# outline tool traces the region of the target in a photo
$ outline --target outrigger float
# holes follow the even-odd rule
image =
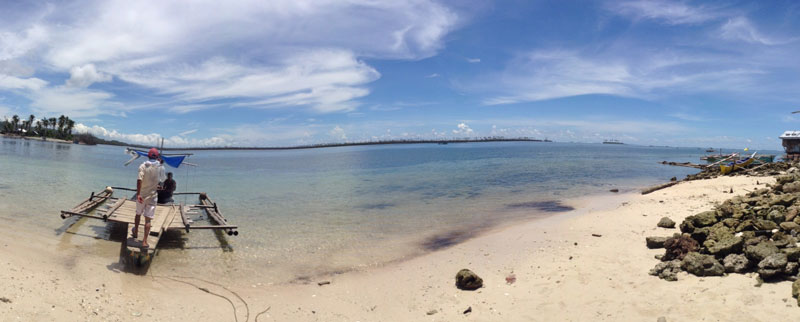
[[[187,234],[192,230],[212,230],[224,232],[231,236],[238,236],[238,226],[229,223],[227,219],[221,214],[216,203],[208,197],[206,193],[192,192],[173,193],[173,195],[198,195],[198,203],[193,205],[175,204],[157,204],[154,217],[151,221],[151,229],[147,240],[149,247],[142,247],[144,219],[140,220],[140,226],[137,230],[138,234],[134,240],[128,233],[124,242],[128,258],[137,266],[141,266],[149,262],[156,255],[158,243],[162,236],[168,231],[179,231],[184,230]],[[128,198],[114,198],[114,191],[136,191],[136,189],[121,187],[107,187],[103,190],[98,192],[92,192],[88,198],[69,210],[62,210],[60,215],[63,220],[75,216],[101,220],[108,222],[125,225],[125,232],[131,232],[130,226],[134,225],[136,205],[135,196]],[[195,219],[191,217],[204,214],[208,219],[208,224],[195,224]],[[180,160],[172,164],[165,160],[166,164],[178,168],[187,154],[179,156]],[[127,151],[142,152],[128,147]],[[105,205],[104,209],[99,209],[101,205]],[[163,155],[164,159],[171,157]],[[125,164],[130,164],[135,158]]]

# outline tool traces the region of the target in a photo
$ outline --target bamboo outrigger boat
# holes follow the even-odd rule
[[[742,160],[732,162],[725,164],[720,164],[720,172],[723,174],[727,174],[737,169],[747,167],[756,160],[755,158],[756,154],[755,151],[751,156]]]
[[[198,203],[190,205],[178,204],[157,204],[154,217],[151,221],[151,229],[147,240],[150,247],[146,248],[142,247],[141,242],[143,238],[143,227],[137,229],[138,235],[135,239],[128,235],[124,242],[126,251],[124,259],[129,260],[137,266],[142,266],[147,263],[156,255],[158,243],[166,231],[184,231],[188,233],[192,230],[214,230],[226,233],[230,236],[238,236],[238,226],[230,224],[224,216],[220,213],[218,205],[209,198],[206,193],[190,192],[179,192],[172,195],[198,195]],[[130,226],[134,225],[136,204],[134,197],[114,197],[114,193],[120,191],[136,191],[136,189],[121,187],[106,187],[103,191],[91,192],[91,196],[69,210],[61,210],[60,215],[63,220],[75,216],[101,220],[112,223],[125,225],[125,232],[131,231]],[[189,154],[163,156],[165,163],[177,168]],[[208,219],[208,224],[195,224],[196,218],[189,217],[204,214]],[[141,153],[142,151],[128,148],[126,153]],[[99,209],[101,205],[105,205],[104,209]],[[139,224],[144,226],[144,219]],[[130,164],[135,158],[125,164]]]

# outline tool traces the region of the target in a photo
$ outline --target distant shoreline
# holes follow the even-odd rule
[[[37,136],[25,136],[6,134],[0,134],[2,137],[10,139],[17,139],[30,140],[46,142],[51,142],[69,144],[73,144],[73,142],[71,141],[61,139],[49,138],[44,138]]]
[[[163,151],[185,151],[192,150],[196,151],[207,150],[291,150],[310,149],[355,146],[383,145],[404,144],[437,144],[441,145],[463,143],[505,142],[553,142],[547,139],[513,138],[493,138],[491,139],[461,139],[439,140],[395,140],[371,142],[373,141],[359,142],[337,143],[331,143],[308,145],[304,145],[281,147],[200,147],[172,148],[164,147]]]

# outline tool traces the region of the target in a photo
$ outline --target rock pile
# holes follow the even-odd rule
[[[760,165],[752,165],[746,169],[736,170],[726,175],[731,176],[744,175],[761,176],[772,176],[779,175],[781,172],[789,170],[792,166],[792,164],[787,162],[776,162]],[[722,175],[719,166],[711,166],[696,174],[691,174],[686,177],[685,181],[708,179],[715,178]]]
[[[800,265],[800,199],[800,169],[791,166],[776,177],[776,184],[725,201],[713,210],[702,212],[686,218],[679,226],[681,233],[668,238],[660,237],[647,237],[646,243],[649,248],[660,248],[662,240],[665,254],[659,257],[661,261],[649,274],[671,281],[677,280],[677,273],[683,270],[698,276],[720,276],[726,273],[739,273],[756,272],[763,281],[800,280],[798,269]],[[796,298],[800,284],[796,282],[793,288],[793,294]],[[776,171],[782,167],[777,165],[764,171]]]

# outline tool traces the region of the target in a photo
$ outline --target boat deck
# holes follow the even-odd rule
[[[216,204],[203,193],[182,193],[199,195],[199,204],[186,206],[181,204],[157,204],[154,217],[151,221],[151,230],[147,238],[148,248],[142,247],[145,219],[141,218],[137,231],[138,235],[135,239],[128,235],[125,241],[125,247],[129,255],[133,257],[137,265],[147,262],[155,255],[159,241],[166,231],[173,230],[184,230],[188,233],[192,229],[208,229],[225,231],[229,235],[238,235],[238,226],[229,224],[225,218],[220,213]],[[61,211],[61,218],[65,219],[74,216],[90,218],[126,225],[128,234],[135,223],[136,201],[112,197],[113,192],[112,188],[107,189],[97,194],[93,193],[90,197],[68,211]],[[192,225],[196,222],[189,218],[189,214],[195,214],[205,212],[209,220],[210,225]],[[95,210],[102,204],[106,204],[108,208]],[[114,189],[131,190],[124,188],[116,188]]]

